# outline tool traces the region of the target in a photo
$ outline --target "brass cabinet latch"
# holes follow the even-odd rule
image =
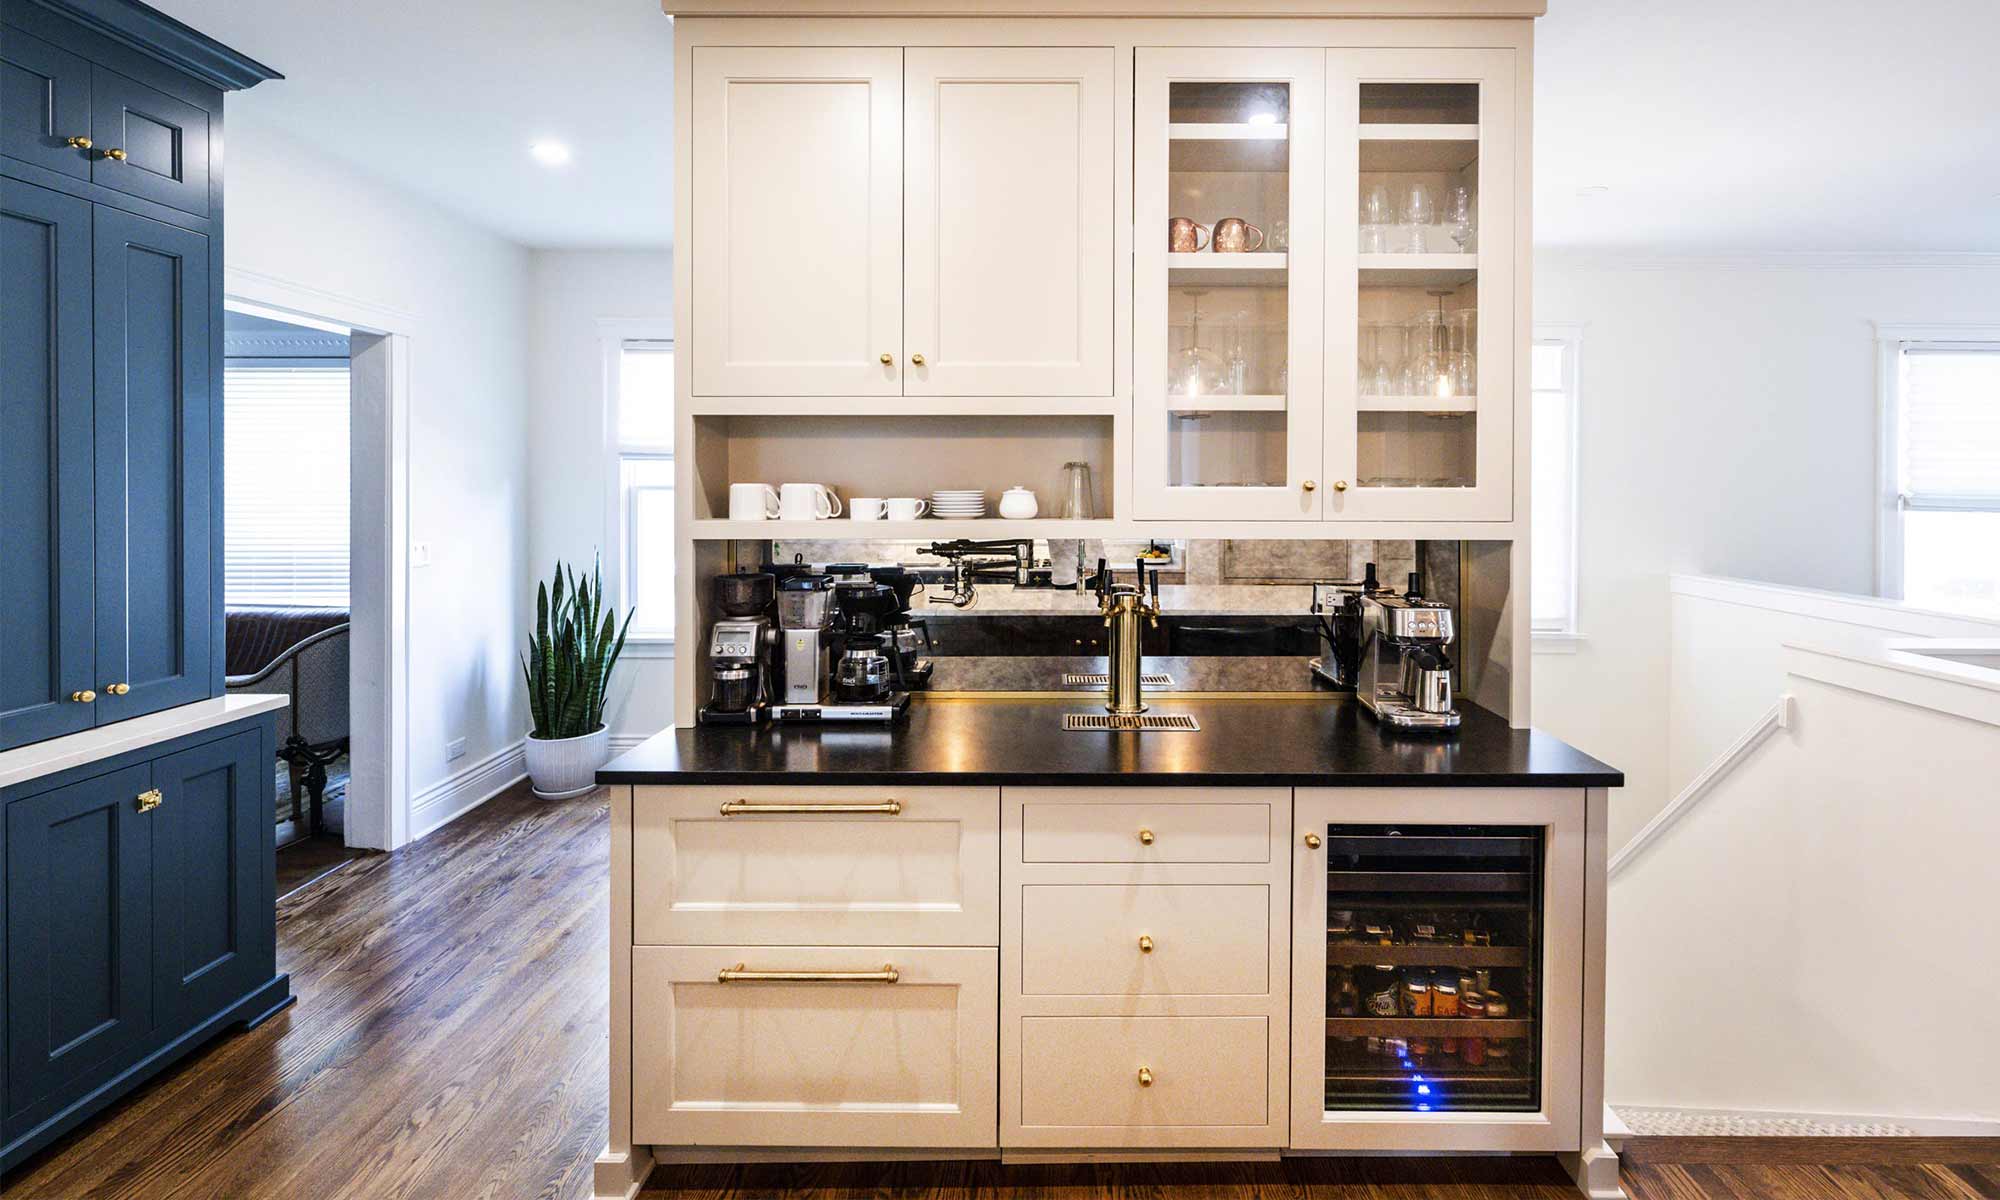
[[[140,793],[136,799],[138,811],[142,813],[149,812],[161,806],[163,802],[163,796],[160,789],[154,788]]]

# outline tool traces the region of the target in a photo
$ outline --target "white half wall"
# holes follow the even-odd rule
[[[529,587],[551,573],[558,558],[583,567],[602,551],[607,587],[618,595],[617,530],[610,528],[608,494],[613,484],[608,467],[605,363],[601,320],[658,320],[670,329],[673,313],[672,253],[654,250],[625,251],[537,251],[532,255],[529,432]],[[669,647],[629,645],[614,676],[606,717],[614,742],[643,738],[673,725],[673,661]]]
[[[409,314],[421,332],[411,345],[409,538],[429,548],[430,562],[409,572],[409,783],[412,796],[432,795],[469,765],[501,761],[518,748],[528,720],[514,651],[528,627],[522,581],[528,577],[526,442],[529,254],[526,250],[301,145],[283,129],[260,123],[255,92],[231,99],[227,178],[226,265],[301,289]],[[465,739],[465,757],[447,763],[447,742]]]
[[[1579,489],[1580,644],[1574,654],[1535,657],[1533,722],[1626,772],[1629,785],[1611,796],[1611,842],[1614,850],[1649,820],[1696,771],[1670,751],[1668,699],[1672,673],[1670,574],[1726,575],[1803,587],[1863,593],[1873,590],[1877,398],[1873,322],[2000,322],[2000,265],[1831,265],[1830,260],[1734,261],[1668,265],[1546,252],[1535,263],[1534,310],[1537,321],[1582,324]]]

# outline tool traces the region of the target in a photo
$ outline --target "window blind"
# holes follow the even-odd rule
[[[345,364],[303,367],[227,366],[224,373],[225,604],[346,607],[349,602],[349,370]]]
[[[1901,429],[1903,504],[1908,509],[1935,511],[2000,511],[2000,347],[1906,346],[1902,354]]]

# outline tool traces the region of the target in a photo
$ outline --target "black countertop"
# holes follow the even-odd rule
[[[1091,785],[1590,787],[1622,787],[1623,774],[1542,732],[1513,729],[1490,712],[1462,703],[1463,721],[1455,735],[1444,737],[1385,732],[1352,697],[1202,698],[1183,694],[1152,696],[1153,711],[1191,714],[1201,725],[1199,732],[1087,733],[1061,730],[1062,713],[1092,710],[1091,697],[916,697],[907,720],[887,729],[844,726],[699,727],[664,731],[607,764],[595,776],[600,784],[940,784],[982,782],[1021,785]]]

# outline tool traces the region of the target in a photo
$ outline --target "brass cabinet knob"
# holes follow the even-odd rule
[[[104,689],[106,694],[114,696],[123,696],[129,694],[131,689],[128,683],[119,682],[106,685]]]
[[[1342,480],[1336,480],[1332,486],[1336,492],[1344,492],[1348,487],[1347,481]]]
[[[1138,948],[1143,953],[1149,953],[1153,952],[1155,945],[1154,940],[1148,935],[1141,935],[1138,940]]]
[[[1138,1069],[1137,1078],[1139,1086],[1144,1087],[1150,1087],[1153,1083],[1153,1075],[1149,1068],[1143,1067]]]
[[[879,356],[879,361],[882,365],[887,366],[893,365],[894,357],[891,353],[884,353]]]
[[[70,136],[65,139],[65,143],[70,147],[81,150],[89,150],[93,144],[92,139],[85,136]]]
[[[1316,482],[1310,479],[1306,479],[1302,485],[1303,490],[1309,493],[1316,490]]]
[[[920,367],[925,365],[926,362],[924,354],[919,353],[911,355],[910,361],[912,365]]]
[[[1143,845],[1149,846],[1155,843],[1155,834],[1148,828],[1141,828],[1138,832],[1138,840]]]
[[[1303,839],[1305,846],[1309,849],[1315,850],[1321,847],[1322,843],[1321,837],[1315,833],[1306,833]]]
[[[85,689],[73,692],[70,698],[73,702],[84,703],[93,703],[97,697],[95,690]]]
[[[100,157],[120,162],[125,162],[128,156],[126,151],[120,148],[112,148],[100,152]]]
[[[136,798],[137,811],[142,813],[151,811],[159,807],[163,801],[162,791],[156,788],[141,792]]]

